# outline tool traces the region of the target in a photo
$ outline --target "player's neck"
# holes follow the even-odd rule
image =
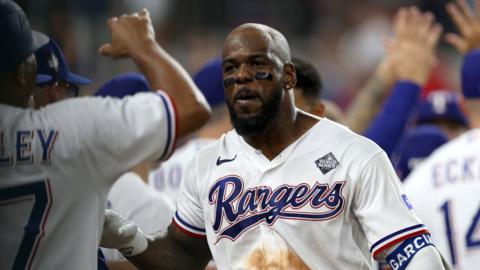
[[[24,94],[25,91],[21,89],[15,84],[14,80],[11,76],[7,75],[0,75],[0,83],[2,91],[0,93],[0,103],[12,106],[23,108],[28,108],[28,95]]]
[[[270,160],[274,159],[279,154],[286,148],[300,137],[319,121],[316,119],[293,107],[293,111],[281,111],[279,116],[275,119],[266,131],[261,134],[243,135],[244,140],[253,147],[262,151],[263,155]]]
[[[470,125],[471,128],[480,128],[480,99],[474,99],[470,98],[465,100],[465,104],[469,113],[469,117]]]
[[[476,115],[473,117],[471,117],[470,122],[470,126],[473,128],[480,128],[480,115]]]

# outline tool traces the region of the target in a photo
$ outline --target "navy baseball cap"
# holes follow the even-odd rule
[[[392,162],[397,173],[400,179],[403,181],[415,167],[420,162],[427,157],[436,149],[448,141],[448,137],[438,126],[429,124],[423,124],[415,127],[408,131],[401,139],[396,149],[392,155]]]
[[[54,81],[60,81],[69,83],[73,85],[86,85],[91,84],[91,80],[90,80],[79,75],[71,72],[68,67],[67,63],[60,48],[56,42],[51,38],[50,41],[46,44],[35,51],[35,55],[37,60],[37,73],[40,75],[45,75],[50,76],[50,80],[43,79],[38,77],[36,82],[37,84],[48,83]]]
[[[470,126],[466,114],[462,111],[461,104],[461,97],[457,94],[451,91],[442,90],[440,91],[434,91],[429,94],[424,101],[421,102],[418,109],[416,122],[421,124],[422,123],[431,123],[437,120],[446,120],[454,122],[466,127]]]
[[[9,0],[0,0],[0,32],[2,36],[2,40],[0,43],[0,73],[3,73],[14,68],[20,64],[37,49],[48,42],[48,37],[38,32],[31,30],[28,19],[22,9],[15,3]]]
[[[213,107],[225,103],[225,98],[223,82],[223,75],[222,58],[215,58],[207,62],[193,77],[194,82],[201,91],[207,100],[210,106]]]
[[[138,73],[132,72],[120,74],[107,82],[96,91],[94,95],[96,96],[107,97],[107,96],[112,97],[122,98],[126,96],[133,95],[139,92],[145,92],[150,91],[150,87],[147,81],[143,75]]]

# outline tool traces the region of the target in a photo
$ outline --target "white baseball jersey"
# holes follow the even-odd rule
[[[480,265],[480,128],[468,132],[438,149],[423,163],[409,175],[404,182],[406,192],[416,212],[422,219],[431,231],[431,235],[437,247],[455,269],[478,269]]]
[[[108,195],[108,207],[128,219],[134,221],[137,225],[144,233],[149,234],[161,230],[166,229],[172,220],[175,208],[174,202],[169,198],[159,194],[154,189],[143,182],[142,178],[133,172],[129,172],[122,175],[114,184]],[[108,261],[121,260],[125,260],[122,254],[115,249],[102,249],[106,260]]]
[[[317,124],[272,160],[267,159],[262,153],[249,145],[234,131],[230,131],[215,143],[200,150],[190,167],[183,182],[181,195],[174,221],[181,230],[195,237],[206,237],[214,259],[219,269],[268,269],[274,267],[281,269],[372,269],[372,254],[376,255],[390,246],[407,238],[427,232],[407,203],[400,183],[385,153],[374,143],[327,119],[321,119]]]
[[[149,174],[149,184],[163,196],[166,196],[175,202],[179,199],[180,186],[185,173],[195,154],[203,147],[215,141],[215,139],[201,138],[193,138],[180,147],[178,147],[169,159],[161,163],[159,167],[153,170]]]
[[[40,110],[22,109],[0,104],[0,244],[0,269],[97,269],[97,250],[102,230],[107,193],[115,180],[125,171],[142,161],[168,155],[172,148],[175,135],[175,120],[173,106],[165,93],[143,93],[126,99],[98,98],[89,97],[67,100],[50,105]]]

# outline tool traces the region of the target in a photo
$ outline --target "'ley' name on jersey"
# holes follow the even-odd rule
[[[19,130],[14,133],[15,139],[15,146],[8,146],[8,152],[7,147],[4,142],[6,141],[4,131],[0,131],[0,166],[16,164],[31,164],[35,161],[31,150],[32,148],[32,141],[37,140],[42,149],[41,163],[50,163],[51,159],[50,155],[58,135],[58,131],[53,129],[48,131],[41,129],[35,130]]]

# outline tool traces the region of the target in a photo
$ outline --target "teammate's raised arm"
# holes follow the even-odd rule
[[[440,25],[435,22],[432,14],[428,12],[424,13],[420,12],[416,7],[400,8],[394,19],[394,36],[387,44],[387,57],[392,80],[394,84],[390,94],[383,104],[383,106],[376,117],[371,123],[369,127],[363,134],[376,143],[390,156],[398,143],[404,131],[420,97],[420,93],[423,86],[428,78],[433,66],[436,62],[436,47],[440,35],[441,29]]]
[[[149,81],[151,87],[155,90],[161,89],[168,93],[175,102],[179,125],[177,136],[180,137],[200,127],[208,120],[210,109],[205,99],[192,80],[187,73],[178,62],[174,59],[156,42],[154,30],[147,10],[144,9],[138,13],[111,18],[107,23],[111,33],[111,43],[104,44],[100,47],[99,52],[104,55],[114,58],[121,58],[130,57],[136,64]]]
[[[441,29],[440,25],[436,24],[431,13],[422,13],[415,7],[402,8],[398,11],[394,21],[394,37],[386,42],[386,50],[385,54],[373,75],[369,79],[365,85],[361,88],[357,95],[348,112],[348,117],[345,124],[356,132],[362,133],[374,140],[378,144],[382,146],[376,139],[370,137],[367,129],[374,118],[380,110],[384,100],[392,86],[399,87],[395,83],[400,81],[417,84],[419,87],[423,86],[428,78],[432,68],[436,62],[436,58],[435,49],[440,35]],[[394,101],[398,103],[404,99],[408,103],[415,103],[408,99],[409,95],[405,95],[407,99],[403,97],[404,93],[400,93],[401,100],[394,96]],[[403,123],[403,119],[390,119],[387,121],[393,124],[397,123]],[[413,92],[412,87],[407,86],[399,92]],[[390,96],[391,100],[397,90],[395,87]],[[418,93],[410,96],[416,99]],[[406,109],[405,115],[410,115]],[[405,125],[401,124],[398,127],[402,127]],[[396,129],[394,132],[399,133]]]

